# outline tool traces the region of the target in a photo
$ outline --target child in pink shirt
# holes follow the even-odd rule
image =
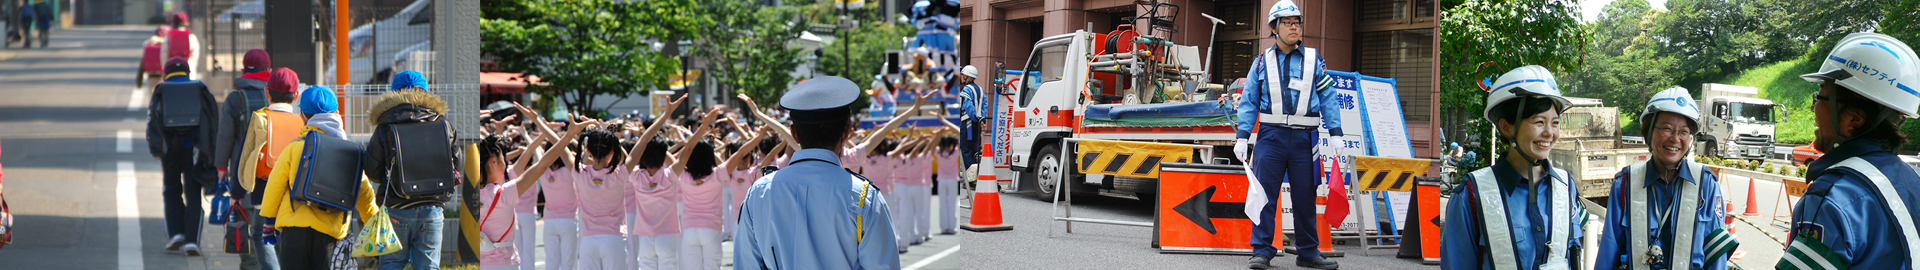
[[[504,160],[504,137],[490,136],[479,144],[481,159],[485,165],[481,173],[488,178],[487,184],[479,189],[481,203],[486,204],[479,216],[481,233],[488,241],[481,246],[481,265],[482,269],[497,270],[517,269],[521,260],[517,243],[517,215],[509,212],[520,204],[520,197],[536,186],[534,179],[539,179],[559,156],[555,150],[565,148],[583,129],[578,127],[570,129],[565,139],[556,139],[550,132],[531,144],[538,145],[549,140],[557,141],[557,147],[551,147],[543,157],[523,173],[511,173]],[[523,153],[515,169],[528,166],[525,162],[533,153]],[[516,175],[511,180],[508,175]]]
[[[666,124],[663,117],[643,132],[640,138],[651,138],[647,143],[637,145],[632,151],[639,157],[629,163],[637,168],[630,180],[634,186],[633,194],[636,201],[636,214],[630,236],[634,240],[633,259],[640,269],[677,269],[682,267],[679,258],[682,247],[681,240],[680,194],[686,187],[682,184],[690,173],[699,172],[703,177],[713,174],[713,145],[699,142],[712,131],[711,125],[702,125],[673,153],[669,156],[666,138],[655,135]],[[712,123],[715,117],[722,113],[717,109],[706,113],[700,123]],[[688,162],[695,159],[695,155],[705,155],[705,165],[690,168]],[[718,218],[719,195],[716,190],[712,196],[714,208],[713,217]],[[707,183],[715,189],[722,187],[719,183]],[[716,239],[714,246],[716,251],[718,243]]]
[[[720,257],[720,240],[721,216],[725,183],[728,176],[720,172],[724,171],[723,164],[716,162],[713,144],[707,140],[699,140],[691,146],[693,150],[686,163],[686,173],[678,174],[674,184],[680,187],[678,200],[683,206],[684,215],[681,220],[680,264],[677,269],[718,269]]]
[[[615,132],[603,129],[595,129],[584,134],[585,153],[582,166],[577,167],[575,186],[580,222],[580,252],[579,257],[581,268],[589,270],[612,269],[628,269],[626,246],[622,227],[631,190],[629,181],[631,172],[612,161],[619,145]]]

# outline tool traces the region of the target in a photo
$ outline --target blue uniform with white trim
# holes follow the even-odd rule
[[[1492,167],[1488,167],[1497,183],[1507,215],[1508,228],[1502,228],[1511,233],[1514,256],[1518,270],[1538,269],[1544,259],[1550,255],[1543,251],[1552,237],[1549,221],[1549,203],[1556,192],[1578,195],[1577,185],[1566,185],[1568,190],[1553,190],[1553,181],[1568,181],[1565,175],[1549,174],[1554,179],[1546,179],[1536,185],[1521,176],[1507,159],[1497,159]],[[1496,266],[1492,254],[1482,210],[1478,196],[1478,180],[1469,175],[1463,185],[1458,186],[1454,197],[1448,202],[1442,234],[1441,268],[1455,270],[1481,269],[1486,270],[1503,269]],[[1584,235],[1579,218],[1573,218],[1566,225],[1570,232],[1564,241],[1571,247],[1581,247],[1580,236]],[[1572,248],[1565,254],[1557,254],[1568,258],[1579,258]],[[1538,204],[1529,203],[1530,198]]]
[[[1248,75],[1248,82],[1237,107],[1236,138],[1249,139],[1253,144],[1249,163],[1267,197],[1274,199],[1262,207],[1258,219],[1272,221],[1279,204],[1280,183],[1290,181],[1291,204],[1296,206],[1293,219],[1295,231],[1292,243],[1303,257],[1319,257],[1316,211],[1306,210],[1315,204],[1320,162],[1315,156],[1319,127],[1326,127],[1337,140],[1342,134],[1338,109],[1334,104],[1337,92],[1330,88],[1331,79],[1324,73],[1325,62],[1310,48],[1300,47],[1283,55],[1275,45],[1256,58]],[[1272,241],[1277,233],[1275,222],[1263,222],[1256,225],[1250,237],[1255,256],[1272,257],[1277,251]],[[1255,123],[1259,123],[1258,138],[1251,138]],[[1305,66],[1306,61],[1313,61],[1311,69]],[[1281,101],[1275,109],[1274,99]],[[1268,58],[1279,59],[1269,64]],[[1309,104],[1296,104],[1304,100]]]
[[[1915,258],[1909,258],[1911,242],[1916,236],[1903,233],[1907,229],[1894,217],[1889,200],[1864,173],[1852,168],[1840,168],[1836,165],[1853,158],[1858,158],[1878,169],[1893,190],[1885,191],[1896,195],[1911,215],[1920,216],[1920,204],[1920,175],[1891,152],[1881,147],[1881,141],[1866,139],[1856,139],[1841,144],[1808,166],[1808,174],[1811,178],[1804,197],[1795,207],[1793,214],[1793,234],[1797,240],[1807,239],[1816,240],[1830,249],[1840,260],[1826,262],[1851,269],[1914,269]],[[1809,258],[1800,262],[1819,269],[1817,258]]]
[[[1631,188],[1651,191],[1647,198],[1649,209],[1633,209],[1629,206],[1628,181],[1632,165],[1617,174],[1611,186],[1606,218],[1600,239],[1596,269],[1613,269],[1642,263],[1631,260],[1634,250],[1629,241],[1629,215],[1648,215],[1658,217],[1670,211],[1677,213],[1677,209],[1672,209],[1677,193],[1676,184],[1673,179],[1657,180],[1660,174],[1647,172],[1648,182]],[[1715,230],[1724,226],[1725,211],[1718,181],[1712,173],[1696,175],[1687,172],[1706,172],[1705,168],[1688,168],[1691,163],[1681,162],[1681,172],[1674,175],[1689,183],[1689,188],[1699,188],[1698,205],[1689,206],[1699,208],[1693,217],[1673,217],[1672,219],[1694,222],[1688,269],[1727,270],[1726,256],[1708,259],[1708,236]],[[1675,233],[1674,227],[1660,222],[1648,222],[1649,229],[1660,233],[1649,239],[1650,243],[1670,252],[1680,250],[1672,246]],[[1663,266],[1654,269],[1667,269]]]

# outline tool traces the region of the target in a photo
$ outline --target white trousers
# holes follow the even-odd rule
[[[940,227],[943,233],[953,231],[957,229],[957,191],[958,179],[942,179],[937,181],[940,201],[936,207],[940,210],[938,214]]]
[[[686,228],[681,232],[680,269],[695,270],[718,270],[721,258],[721,236],[717,230],[702,228]]]
[[[633,230],[632,224],[636,224],[637,219],[636,215],[632,213],[625,214],[625,222],[621,231],[628,232],[624,236],[625,241],[627,264],[631,266],[627,269],[634,269],[641,268],[637,259],[639,250],[641,250],[640,236],[632,234]]]
[[[910,206],[913,207],[908,211],[913,215],[910,224],[914,238],[912,242],[917,243],[923,242],[930,234],[931,222],[930,205],[932,201],[931,194],[931,187],[927,186],[914,185],[909,187]]]
[[[544,239],[547,239],[546,247],[547,269],[552,270],[569,270],[576,269],[578,256],[578,249],[581,245],[578,227],[578,220],[560,218],[558,219],[546,219],[543,234]],[[522,261],[532,261],[532,257],[523,257]],[[530,250],[533,246],[519,246],[523,249]]]
[[[536,262],[535,258],[536,236],[538,233],[534,231],[536,227],[536,215],[532,213],[516,213],[516,222],[517,228],[515,228],[516,236],[514,243],[517,248],[517,252],[520,259],[520,263],[517,268],[520,270],[535,270],[535,266]]]
[[[903,250],[910,246],[914,239],[910,226],[912,217],[910,211],[910,188],[907,184],[894,183],[891,187],[892,192],[885,197],[888,204],[891,219],[890,221],[894,228],[895,240],[897,247]]]
[[[677,233],[657,236],[631,236],[638,239],[638,248],[635,252],[637,256],[638,269],[646,270],[663,269],[676,269],[680,267],[678,255],[680,248],[681,236]]]
[[[735,210],[738,206],[735,205],[736,196],[744,196],[742,195],[736,195],[736,190],[730,187],[723,191],[723,216],[720,234],[722,240],[730,240],[737,222],[737,213]],[[746,191],[742,190],[738,193],[743,193]]]
[[[623,236],[615,235],[597,235],[583,237],[580,241],[580,269],[587,270],[623,270],[630,269],[628,265],[630,260],[626,257],[626,253]]]

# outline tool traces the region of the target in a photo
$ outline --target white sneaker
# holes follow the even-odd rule
[[[187,243],[181,248],[184,252],[186,256],[201,256],[200,251],[197,244],[191,243]]]
[[[185,239],[183,235],[173,235],[171,239],[164,248],[168,251],[177,251],[181,249],[182,245],[186,244]]]

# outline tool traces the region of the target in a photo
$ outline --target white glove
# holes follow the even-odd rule
[[[1249,154],[1248,143],[1246,139],[1236,139],[1233,149],[1234,155],[1244,164],[1249,163]]]

